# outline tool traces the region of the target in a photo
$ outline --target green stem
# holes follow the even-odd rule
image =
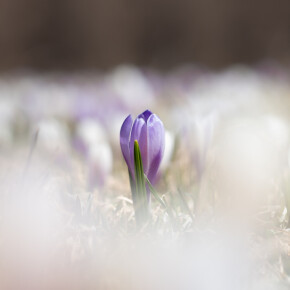
[[[149,206],[146,189],[144,177],[143,165],[142,162],[141,154],[138,142],[136,139],[134,142],[134,154],[135,176],[135,184],[133,180],[133,179],[129,173],[132,194],[135,212],[136,221],[138,226],[141,226],[148,222],[149,218]]]

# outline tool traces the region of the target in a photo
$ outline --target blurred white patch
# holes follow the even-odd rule
[[[109,144],[104,142],[101,143],[98,143],[93,146],[89,147],[89,148],[87,157],[89,169],[88,167],[89,173],[89,185],[91,188],[95,185],[101,185],[101,186],[105,183],[107,176],[111,173],[113,165],[113,157],[111,148]]]
[[[265,117],[265,121],[266,125],[268,128],[270,140],[275,147],[276,145],[277,150],[279,150],[284,149],[287,145],[289,141],[289,128],[285,121],[277,116],[271,115],[269,115]]]
[[[79,123],[76,129],[76,139],[78,148],[84,156],[88,167],[88,184],[90,191],[97,185],[101,186],[105,183],[107,176],[111,173],[113,165],[113,158],[111,146],[107,140],[106,134],[103,128],[96,120],[90,119],[85,119]]]
[[[94,146],[100,142],[106,142],[106,136],[105,132],[103,128],[96,120],[88,118],[81,121],[77,124],[76,133],[76,137],[80,139],[81,141],[85,143],[86,146],[90,147]]]
[[[190,132],[190,126],[192,129],[192,136],[193,142],[197,145],[197,149],[203,156],[208,149],[212,141],[215,128],[217,124],[218,119],[217,114],[216,114],[212,112],[212,113],[201,116],[199,115],[193,115],[191,122],[191,127],[190,125],[189,129]]]
[[[14,169],[9,171],[1,182],[1,193],[0,197],[1,203],[1,245],[0,249],[1,259],[5,265],[4,269],[1,265],[1,289],[34,289],[38,289],[46,272],[50,267],[54,254],[59,246],[59,237],[63,234],[63,230],[65,225],[64,216],[64,210],[60,208],[59,200],[59,196],[64,193],[64,188],[59,181],[56,172],[49,176],[46,171],[47,167],[47,163],[35,162],[24,175],[19,175],[24,163],[21,157],[19,160],[10,160],[16,165]],[[58,262],[54,261],[54,267],[58,267]],[[11,286],[5,286],[5,281]]]
[[[225,206],[228,203],[224,200],[229,200],[229,210],[234,214],[239,215],[240,221],[245,221],[250,218],[251,214],[257,212],[262,205],[266,205],[268,200],[275,192],[273,185],[275,181],[282,174],[285,164],[287,133],[283,124],[275,120],[274,122],[270,121],[270,127],[268,118],[237,118],[236,120],[232,120],[220,134],[215,149],[215,162],[214,169],[217,173],[216,180],[219,192],[224,197],[223,202]]]
[[[14,119],[17,117],[16,114],[16,106],[15,101],[11,101],[10,98],[6,98],[2,97],[4,98],[0,98],[0,145],[5,144],[3,145],[8,145],[12,144],[13,138],[13,128],[12,124]]]
[[[61,152],[66,152],[70,147],[70,137],[69,130],[66,124],[55,119],[50,118],[52,119],[45,119],[39,122],[38,125],[39,132],[38,139],[38,146],[43,149],[50,152],[60,151]]]
[[[0,122],[0,146],[4,144],[5,145],[11,145],[13,141],[13,133],[11,123],[5,121],[1,121],[3,122]]]
[[[127,116],[128,115],[124,115],[118,114],[116,115],[111,117],[110,120],[109,125],[108,123],[109,130],[108,135],[109,133],[109,138],[112,143],[115,147],[119,149],[120,143],[120,132],[121,126]]]
[[[174,149],[175,143],[175,137],[173,133],[167,130],[165,130],[165,146],[163,158],[161,162],[160,168],[162,171],[166,169],[169,165],[171,160]]]
[[[146,108],[150,107],[153,100],[153,91],[150,86],[146,79],[138,69],[133,67],[127,66],[121,66],[116,68],[110,76],[108,76],[107,80],[112,89],[120,96],[126,105],[130,108],[134,108],[144,110],[144,106]]]

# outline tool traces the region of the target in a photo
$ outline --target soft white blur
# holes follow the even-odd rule
[[[171,159],[173,154],[175,143],[175,137],[173,133],[167,130],[165,130],[165,146],[163,158],[161,162],[160,168],[162,171],[167,169],[167,168],[170,164]]]
[[[290,174],[290,142],[289,138],[290,82],[270,77],[247,67],[237,66],[221,72],[203,72],[195,68],[177,71],[166,74],[154,71],[146,71],[130,66],[122,66],[110,72],[93,75],[11,76],[0,80],[0,289],[46,290],[55,289],[163,289],[280,290],[289,289],[288,258],[289,232],[284,229],[287,222],[287,212],[284,193],[284,182]],[[136,230],[128,176],[119,146],[119,133],[122,122],[128,114],[136,115],[148,108],[161,118],[166,128],[164,157],[162,161],[159,192],[173,208],[174,223],[156,200],[152,197],[152,228]],[[180,200],[181,192],[185,200]]]
[[[64,122],[59,121],[55,119],[42,119],[35,127],[34,133],[38,129],[38,138],[37,142],[39,147],[46,151],[51,152],[64,152],[68,151],[70,147],[69,138],[70,138],[69,134],[69,130],[67,126]]]
[[[106,134],[104,130],[100,124],[95,120],[91,119],[83,119],[77,126],[75,136],[77,144],[76,143],[77,148],[80,152],[85,158],[87,170],[87,176],[88,188],[91,190],[98,186],[103,186],[108,176],[112,172],[113,161],[112,150],[109,143],[108,143]]]

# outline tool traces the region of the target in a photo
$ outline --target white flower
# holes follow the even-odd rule
[[[165,170],[168,167],[171,160],[174,149],[175,143],[175,137],[173,133],[167,130],[165,130],[165,146],[163,158],[161,162],[160,168],[161,170]]]
[[[43,149],[49,151],[66,151],[70,148],[69,141],[69,130],[66,124],[63,123],[55,119],[45,119],[38,123],[39,132],[38,137],[38,143],[37,145],[41,147]]]

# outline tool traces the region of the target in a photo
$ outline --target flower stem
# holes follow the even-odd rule
[[[135,176],[135,184],[132,177],[129,173],[130,177],[130,182],[135,213],[136,221],[138,226],[142,226],[143,225],[148,221],[149,217],[149,205],[148,201],[146,188],[145,183],[143,167],[141,155],[139,145],[137,140],[135,140],[134,143],[134,154]]]

